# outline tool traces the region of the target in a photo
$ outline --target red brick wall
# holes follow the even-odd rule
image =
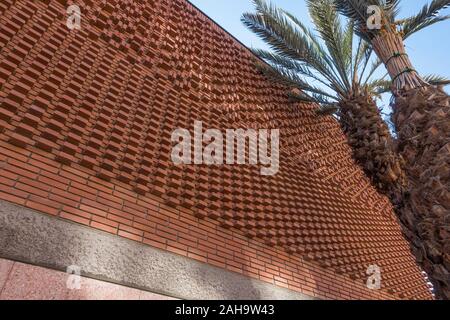
[[[353,161],[338,125],[331,117],[317,117],[313,106],[293,104],[287,100],[286,90],[267,81],[254,68],[253,57],[244,47],[184,0],[157,0],[151,1],[77,1],[82,10],[82,29],[70,31],[66,26],[65,8],[74,1],[3,1],[0,5],[0,91],[0,199],[9,201],[186,256],[272,283],[322,298],[430,298],[425,282],[411,255],[387,200],[376,192]],[[175,166],[170,160],[171,132],[178,127],[192,129],[194,120],[200,120],[209,128],[280,128],[280,171],[275,177],[260,176],[258,166]],[[382,290],[372,291],[365,288],[366,270],[371,263],[382,267]]]

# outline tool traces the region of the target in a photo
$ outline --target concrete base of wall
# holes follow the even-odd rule
[[[0,257],[61,271],[66,271],[68,266],[79,266],[82,276],[118,284],[167,296],[183,299],[280,299],[285,300],[314,299],[309,296],[270,284],[168,252],[68,221],[42,214],[27,208],[0,201]]]

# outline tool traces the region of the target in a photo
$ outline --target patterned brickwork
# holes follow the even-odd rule
[[[66,28],[66,9],[73,1],[6,1],[0,4],[0,133],[1,151],[0,198],[210,263],[313,295],[337,298],[430,298],[429,292],[396,222],[388,201],[372,188],[360,169],[352,161],[349,148],[334,118],[317,116],[312,105],[295,104],[287,101],[287,90],[264,79],[254,67],[255,56],[185,0],[76,1],[82,11],[81,31]],[[179,127],[192,130],[195,120],[201,120],[206,128],[247,128],[280,129],[280,170],[276,176],[261,176],[258,166],[242,165],[236,166],[174,165],[170,159],[172,131]],[[377,263],[382,269],[382,291],[369,291],[364,286],[367,266]]]

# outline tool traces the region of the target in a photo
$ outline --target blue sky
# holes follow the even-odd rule
[[[433,26],[414,35],[406,41],[407,52],[410,56],[414,66],[421,74],[438,74],[450,78],[450,19]],[[230,33],[247,46],[259,48],[264,46],[263,42],[260,40],[242,25],[240,18],[243,12],[253,11],[253,4],[251,0],[191,0],[191,2],[199,8]],[[301,19],[304,23],[312,27],[304,0],[272,0],[276,5],[291,12]],[[406,17],[416,13],[426,4],[432,0],[403,0],[400,17]],[[446,9],[443,14],[450,14],[450,9]],[[446,91],[450,91],[448,87]]]

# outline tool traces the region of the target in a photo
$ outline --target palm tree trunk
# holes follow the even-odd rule
[[[375,102],[370,95],[363,93],[359,93],[340,102],[339,105],[341,126],[353,151],[353,156],[356,161],[364,170],[366,174],[372,181],[373,185],[377,187],[379,191],[387,195],[391,200],[394,205],[400,205],[402,197],[401,191],[405,185],[405,176],[402,168],[401,161],[395,150],[395,145],[386,123],[382,118],[381,114]]]
[[[400,219],[405,228],[405,234],[411,243],[414,254],[434,285],[436,296],[442,299],[450,299],[450,97],[441,89],[427,84],[413,69],[411,62],[406,54],[401,35],[382,31],[372,42],[375,51],[385,64],[388,71],[393,81],[393,90],[395,98],[395,103],[393,107],[393,119],[398,135],[398,151],[405,161],[405,171],[408,181],[409,194],[404,200],[404,205],[401,209]]]
[[[405,46],[402,37],[399,33],[393,33],[382,30],[379,35],[372,39],[372,43],[374,50],[378,56],[383,62],[389,74],[393,80],[393,87],[394,91],[400,90],[405,91],[415,88],[419,88],[428,85],[415,70],[405,50]]]

